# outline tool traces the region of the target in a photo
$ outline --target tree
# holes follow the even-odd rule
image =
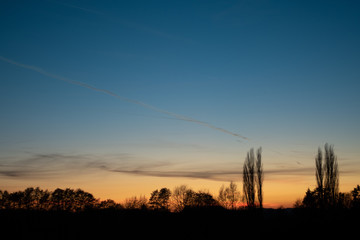
[[[136,197],[135,195],[134,197],[128,198],[125,200],[124,207],[127,209],[146,209],[147,207],[147,198],[144,196]]]
[[[75,190],[68,188],[65,189],[65,190],[57,188],[54,192],[51,193],[50,201],[52,202],[53,206],[54,209],[59,210],[73,211],[74,212],[94,207],[98,201],[94,198],[92,194],[84,191],[80,189]]]
[[[244,197],[246,201],[249,208],[251,208],[255,207],[255,186],[254,165],[254,152],[253,147],[247,154],[246,159],[244,163],[243,170],[243,187]]]
[[[360,208],[360,187],[358,184],[357,187],[354,188],[352,192],[351,190],[352,200],[352,207],[355,208]]]
[[[319,193],[319,196],[321,204],[322,205],[324,201],[324,182],[323,184],[324,178],[324,174],[323,161],[322,152],[321,148],[318,148],[318,152],[316,158],[315,156],[316,174],[317,189]]]
[[[100,201],[97,205],[97,208],[100,209],[120,209],[121,207],[121,205],[116,203],[115,201],[111,199],[107,199],[107,200]]]
[[[324,147],[325,153],[325,163],[324,167],[325,175],[324,188],[326,197],[328,200],[330,205],[334,205],[336,201],[339,191],[339,174],[338,169],[337,158],[335,154],[334,155],[334,150],[333,146],[326,143]]]
[[[324,156],[321,148],[318,148],[318,152],[315,158],[315,164],[316,170],[315,172],[317,188],[316,187],[317,196],[317,200],[319,207],[330,206],[334,206],[338,200],[339,188],[339,176],[337,158],[335,154],[334,155],[334,150],[333,146],[326,143],[324,147]]]
[[[320,147],[315,158],[315,171],[316,183],[317,187],[312,191],[308,190],[303,200],[303,207],[315,207],[319,208],[326,207],[345,207],[350,206],[351,198],[350,194],[343,193],[339,194],[339,175],[337,159],[336,155],[335,155],[333,146],[326,143],[324,146],[324,155]]]
[[[261,154],[261,148],[257,149],[256,170],[256,180],[255,177],[255,159],[254,150],[255,149],[251,148],[246,157],[243,168],[243,187],[244,197],[247,204],[248,208],[255,208],[255,195],[257,189],[257,193],[260,207],[262,208],[263,196],[262,186],[263,184],[263,170]],[[257,186],[254,185],[257,184]]]
[[[257,151],[256,170],[257,176],[256,180],[257,188],[257,193],[259,204],[260,209],[264,208],[263,207],[263,191],[262,187],[264,178],[263,168],[262,161],[262,148],[260,147]]]
[[[195,203],[195,207],[200,208],[208,207],[212,207],[218,205],[216,200],[215,200],[211,194],[204,192],[198,192],[193,196],[195,196],[194,203]]]
[[[72,191],[70,197],[70,201],[72,204],[72,210],[75,211],[80,210],[84,210],[90,208],[92,208],[95,204],[96,200],[92,194],[84,191],[80,189],[75,190],[77,191]]]
[[[169,200],[171,195],[171,191],[167,188],[161,188],[163,189],[153,191],[149,200],[149,204],[155,209],[168,209],[169,205]]]
[[[184,209],[185,205],[185,200],[187,191],[190,190],[186,185],[181,185],[176,187],[175,187],[172,194],[172,197],[174,209],[176,211],[180,211]]]
[[[52,207],[57,210],[63,210],[64,208],[64,190],[59,188],[57,188],[52,193],[50,198],[52,199],[50,200],[52,203],[53,204]]]
[[[222,185],[219,191],[218,201],[225,207],[234,209],[235,207],[235,203],[240,200],[240,191],[237,190],[237,184],[232,181],[231,181],[228,188],[227,186],[225,189],[224,185]]]
[[[306,208],[316,208],[318,206],[317,203],[317,199],[318,199],[316,195],[316,191],[311,191],[308,187],[308,189],[302,202],[303,206]]]
[[[24,208],[24,192],[20,191],[16,191],[18,192],[14,192],[10,194],[9,195],[10,207],[16,209],[20,209]]]
[[[184,197],[184,202],[183,200],[184,206],[184,208],[194,207],[196,205],[195,201],[196,203],[196,192],[191,189],[187,189],[189,190],[186,190]]]
[[[185,195],[184,202],[185,208],[201,208],[217,206],[218,204],[216,200],[214,199],[212,195],[206,192],[201,192],[203,191],[196,192],[190,189],[188,190],[187,190]]]

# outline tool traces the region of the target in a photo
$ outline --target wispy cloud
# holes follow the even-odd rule
[[[98,88],[82,82],[73,80],[54,74],[53,74],[38,67],[17,62],[7,58],[0,56],[0,60],[22,68],[34,71],[48,77],[58,80],[66,82],[70,84],[79,86],[95,91],[100,92],[126,102],[138,105],[156,112],[161,113],[174,118],[185,121],[194,123],[231,135],[245,140],[249,140],[249,138],[234,132],[225,129],[220,127],[215,126],[206,122],[195,119],[185,116],[168,111],[164,110],[148,104],[140,101],[127,98],[119,95],[111,91],[104,89]]]
[[[105,155],[101,156],[88,154],[71,154],[52,153],[48,154],[30,154],[22,159],[15,161],[12,159],[0,159],[0,176],[7,178],[30,179],[41,179],[62,178],[70,176],[80,176],[81,174],[102,173],[125,174],[132,175],[171,178],[180,178],[203,179],[217,181],[239,181],[242,177],[242,169],[241,164],[236,164],[228,163],[224,163],[220,169],[218,165],[205,164],[196,164],[189,162],[177,162],[166,160],[152,160],[141,158],[127,154]],[[271,181],[280,179],[285,180],[301,178],[314,176],[314,167],[296,165],[294,166],[274,167],[264,170],[265,179]],[[341,175],[355,176],[359,174],[359,169],[351,168],[348,166],[341,167]]]
[[[114,169],[108,171],[115,172],[129,174],[146,176],[163,177],[187,178],[204,179],[212,180],[225,181],[229,181],[232,177],[230,176],[240,177],[239,172],[233,171],[221,171],[223,172],[215,171],[171,171],[141,170],[129,170]]]
[[[113,167],[110,165],[102,165],[101,169],[110,172],[114,173],[156,177],[177,178],[184,178],[203,179],[217,181],[239,181],[242,177],[242,167],[227,166],[224,163],[221,169],[215,166],[194,166],[192,168],[176,165],[161,166],[149,165],[146,167],[139,167],[129,166]],[[285,179],[301,177],[310,177],[314,175],[314,168],[298,166],[299,167],[276,168],[264,170],[265,179],[269,180],[278,179]],[[346,174],[353,174],[350,172],[346,172]]]
[[[142,161],[127,163],[115,163],[117,164],[103,162],[96,166],[96,162],[93,166],[105,171],[113,173],[126,174],[144,176],[160,177],[175,178],[183,178],[204,179],[218,181],[228,181],[236,179],[241,175],[240,169],[235,169],[228,167],[221,170],[214,166],[206,166],[194,165],[190,163],[183,163],[168,161],[157,161],[147,162],[142,160]]]
[[[8,160],[4,159],[1,159],[0,164],[0,175],[8,177],[19,178],[31,178],[29,179],[38,178],[63,177],[68,174],[75,174],[82,170],[88,170],[90,163],[95,161],[94,156],[77,154],[78,155],[70,155],[55,153],[49,154],[32,154],[22,159],[14,161],[13,159]]]

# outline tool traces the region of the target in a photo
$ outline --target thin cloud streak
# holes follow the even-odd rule
[[[166,171],[147,169],[129,169],[123,168],[115,169],[111,169],[102,164],[101,169],[111,172],[127,174],[146,176],[160,177],[183,178],[205,179],[209,180],[220,181],[228,181],[242,178],[242,169],[236,170],[230,169],[221,171],[217,170],[199,171],[192,171],[170,170]],[[264,171],[265,177],[270,179],[275,176],[309,176],[313,175],[313,169],[307,168],[300,168],[298,169],[280,169],[274,170]]]
[[[208,123],[174,113],[161,109],[143,102],[127,98],[119,95],[111,91],[104,89],[98,88],[82,82],[73,80],[57,75],[48,72],[38,67],[20,63],[4,57],[0,56],[0,60],[22,68],[34,71],[51,78],[69,83],[70,84],[80,86],[88,89],[106,94],[126,102],[138,105],[156,112],[164,114],[177,119],[198,124],[227,134],[244,139],[245,140],[250,140],[249,138],[222,128],[212,125]]]
[[[0,176],[7,178],[17,179],[48,179],[69,176],[78,176],[82,174],[88,174],[101,172],[105,172],[117,174],[125,174],[141,176],[176,178],[202,179],[216,181],[239,181],[242,177],[242,170],[241,166],[235,168],[231,165],[225,166],[221,169],[216,168],[216,166],[197,166],[181,163],[169,161],[149,161],[142,159],[137,159],[136,157],[126,154],[119,154],[111,156],[102,156],[87,154],[78,154],[72,155],[57,153],[51,153],[49,154],[33,154],[23,159],[17,161],[9,160],[0,160]],[[265,179],[271,181],[275,179],[287,180],[302,177],[314,177],[314,167],[286,167],[284,168],[272,168],[264,171]],[[351,176],[359,174],[359,169],[345,168],[341,170],[341,176]]]
[[[216,172],[214,171],[162,171],[148,170],[150,171],[144,170],[125,170],[116,169],[112,170],[108,170],[108,171],[113,172],[129,174],[136,175],[149,176],[158,177],[185,178],[204,179],[211,180],[224,181],[228,181],[230,177],[230,175],[235,175],[239,176],[239,172],[233,171]]]
[[[6,177],[32,179],[37,178],[41,179],[42,178],[63,177],[66,175],[79,174],[80,171],[90,169],[90,164],[93,160],[94,156],[88,155],[69,155],[63,154],[53,153],[51,154],[33,154],[26,158],[19,160],[15,161],[11,160],[0,160],[0,176],[4,176]]]

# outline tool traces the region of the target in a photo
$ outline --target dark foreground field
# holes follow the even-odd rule
[[[284,237],[341,237],[350,236],[354,234],[358,236],[359,224],[359,212],[344,210],[318,211],[307,209],[265,209],[261,211],[250,211],[244,210],[232,211],[214,208],[215,209],[189,209],[179,213],[144,210],[91,210],[75,213],[60,211],[10,210],[0,210],[0,226],[1,232],[12,239],[128,239],[149,238],[160,239],[203,239],[210,238],[224,239],[228,237],[240,239],[247,237]]]

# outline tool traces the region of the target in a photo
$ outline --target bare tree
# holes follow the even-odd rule
[[[325,193],[328,199],[330,204],[334,204],[337,198],[339,191],[339,174],[338,169],[337,158],[335,154],[334,155],[334,150],[333,146],[326,143],[324,147],[325,151],[325,159],[324,168],[325,176],[324,187]]]
[[[223,184],[219,190],[219,194],[217,199],[222,206],[226,208],[229,208],[230,207],[227,200],[227,187],[226,189],[224,185]]]
[[[225,207],[234,209],[235,207],[236,201],[237,203],[240,199],[240,191],[237,190],[237,184],[232,181],[231,180],[229,187],[226,187],[225,189],[224,185],[222,185],[219,191],[218,201]]]
[[[322,152],[321,148],[318,148],[318,152],[316,158],[315,156],[316,174],[317,190],[319,194],[320,202],[321,206],[324,200],[324,174],[323,159]]]
[[[140,197],[133,196],[133,197],[125,199],[125,200],[124,204],[123,204],[126,209],[146,209],[148,200],[147,199],[145,196],[141,196],[140,194]]]
[[[316,190],[317,194],[317,199],[318,203],[317,203],[320,207],[325,205],[334,205],[338,197],[339,191],[339,176],[337,158],[335,154],[334,155],[334,150],[333,146],[326,143],[324,147],[324,156],[322,150],[318,147],[318,152],[315,158],[316,173],[315,171],[317,186]]]
[[[244,164],[243,169],[243,187],[244,197],[247,203],[248,208],[254,208],[255,206],[255,172],[254,162],[255,160],[253,147],[247,154]]]
[[[263,206],[263,189],[262,189],[264,177],[262,159],[262,148],[260,147],[257,151],[256,170],[257,176],[256,180],[257,188],[257,193],[259,204],[259,206],[262,210]]]
[[[185,200],[187,192],[188,191],[191,189],[186,186],[187,185],[182,185],[175,187],[173,191],[172,198],[173,206],[175,211],[180,211],[184,209],[185,205]]]

